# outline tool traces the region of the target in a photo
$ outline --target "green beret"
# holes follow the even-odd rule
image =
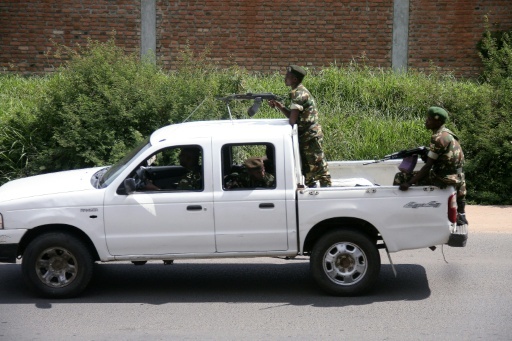
[[[305,77],[307,73],[302,67],[295,65],[291,65],[287,67],[287,72],[289,72],[301,79]]]
[[[430,107],[428,110],[427,115],[437,120],[439,120],[443,122],[446,122],[448,119],[448,113],[443,108],[437,107]]]
[[[244,164],[247,169],[254,170],[259,170],[263,168],[263,159],[260,157],[252,157],[246,160],[245,160]]]

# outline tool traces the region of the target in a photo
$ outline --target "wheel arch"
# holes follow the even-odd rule
[[[362,219],[350,217],[337,217],[333,218],[327,219],[318,223],[310,229],[304,241],[302,252],[305,254],[310,254],[317,240],[329,232],[336,230],[351,230],[362,233],[366,236],[380,248],[377,244],[382,238],[378,230],[370,223]]]
[[[19,244],[18,251],[18,257],[23,255],[28,245],[39,236],[49,233],[60,232],[74,237],[83,242],[89,251],[94,260],[96,261],[100,260],[99,255],[94,244],[87,234],[80,229],[74,226],[65,224],[50,224],[46,225],[42,225],[31,229],[26,232]]]

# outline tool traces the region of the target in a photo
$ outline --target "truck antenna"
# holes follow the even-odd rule
[[[202,106],[202,104],[206,101],[207,97],[205,97],[201,103],[192,111],[192,113],[188,114],[190,115],[186,117],[182,122],[183,123],[187,121],[195,112],[198,108]]]

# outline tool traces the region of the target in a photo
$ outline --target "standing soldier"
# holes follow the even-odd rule
[[[426,128],[433,131],[426,163],[418,172],[408,174],[404,173],[397,173],[394,180],[394,185],[399,185],[401,190],[406,191],[412,184],[425,185],[433,185],[442,188],[449,186],[454,186],[457,191],[457,196],[458,214],[457,225],[468,225],[465,215],[465,204],[466,188],[465,177],[462,169],[464,162],[464,155],[460,145],[458,137],[448,129],[444,125],[448,118],[448,114],[444,109],[437,107],[430,107],[427,112],[427,117],[425,123]]]
[[[318,118],[318,113],[315,101],[310,92],[301,83],[307,72],[301,66],[292,65],[287,68],[287,72],[285,78],[285,85],[292,87],[289,95],[291,102],[290,108],[286,108],[283,104],[274,100],[269,100],[269,105],[273,108],[278,108],[289,120],[290,125],[298,124],[299,143],[302,165],[302,171],[305,177],[305,182],[308,187],[315,187],[317,179],[322,187],[331,187],[331,179],[324,153],[322,147],[323,133]]]

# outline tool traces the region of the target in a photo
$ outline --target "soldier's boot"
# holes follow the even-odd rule
[[[458,213],[457,218],[457,225],[467,225],[469,224],[466,218],[465,213]]]

